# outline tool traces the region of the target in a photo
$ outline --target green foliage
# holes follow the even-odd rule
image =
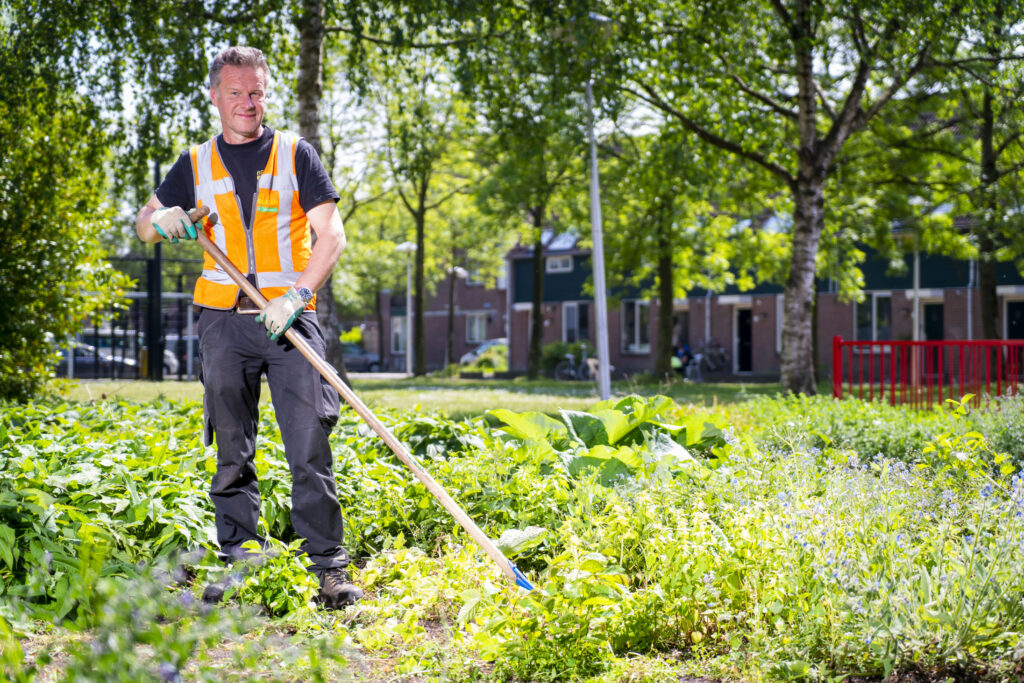
[[[485,351],[471,364],[464,368],[469,371],[496,372],[508,372],[508,346],[504,344],[498,344],[489,348]]]
[[[200,653],[219,644],[227,638],[235,638],[254,627],[253,615],[231,608],[211,609],[199,602],[188,592],[170,592],[152,575],[148,573],[135,580],[104,579],[94,584],[95,599],[101,606],[87,638],[73,648],[66,669],[66,681],[93,681],[98,679],[116,681],[158,681],[181,680],[186,668],[195,661]],[[214,681],[221,680],[222,673],[207,666],[190,666],[188,680]]]
[[[458,680],[612,680],[678,651],[709,677],[777,680],[858,675],[880,678],[911,669],[957,677],[984,669],[997,678],[1011,670],[1024,633],[1024,614],[1015,598],[1024,590],[1018,567],[1024,560],[1024,482],[997,448],[998,430],[1021,419],[1000,409],[967,411],[968,400],[948,409],[913,414],[877,404],[802,398],[758,399],[730,407],[730,427],[720,411],[680,406],[669,399],[630,396],[551,416],[498,409],[477,422],[384,413],[382,417],[436,479],[527,574],[537,589],[528,595],[506,586],[490,560],[467,540],[449,515],[348,410],[332,437],[349,551],[367,562],[354,576],[372,597],[343,621],[363,652],[388,659],[394,675],[443,675]],[[146,587],[143,563],[157,567],[177,549],[209,544],[210,507],[204,492],[209,452],[198,443],[199,406],[34,404],[3,404],[0,554],[5,626],[12,634],[28,628],[33,618],[57,619],[109,644],[74,650],[75,670],[113,671],[118,656],[136,679],[151,680],[162,664],[212,676],[202,651],[246,624],[243,613],[218,620],[188,604],[196,589]],[[258,460],[270,551],[248,566],[233,602],[260,607],[279,622],[315,635],[325,629],[324,612],[309,607],[315,588],[288,522],[287,469],[268,405],[261,410]],[[16,681],[44,663],[5,646],[5,675]],[[312,672],[325,665],[327,641],[316,640],[299,648]],[[197,568],[197,585],[223,575],[210,554]],[[258,671],[263,651],[255,643],[238,665]],[[135,505],[131,487],[158,512]],[[443,623],[444,641],[430,636]],[[132,613],[130,595],[145,607]],[[111,431],[124,443],[108,445]]]
[[[0,238],[0,276],[4,284],[4,314],[0,319],[0,398],[24,400],[41,390],[57,361],[56,343],[71,337],[83,326],[86,315],[108,308],[127,281],[102,262],[99,244],[102,234],[113,229],[106,193],[105,133],[99,126],[97,109],[72,90],[52,86],[43,78],[20,77],[0,94]],[[30,67],[18,61],[27,58],[6,42],[0,42],[0,67],[6,73],[30,71]]]
[[[361,326],[354,326],[340,334],[340,342],[353,343],[362,346],[363,336],[363,331]]]
[[[309,612],[319,591],[319,581],[307,568],[310,564],[307,556],[298,549],[303,540],[297,539],[287,544],[264,533],[265,542],[261,545],[255,541],[247,541],[241,545],[248,552],[244,560],[225,567],[212,552],[208,552],[202,565],[197,568],[197,583],[203,585],[231,578],[238,578],[238,585],[225,592],[225,599],[235,598],[244,604],[260,606],[269,616],[280,617],[293,613]],[[266,524],[261,519],[261,527],[266,530]]]
[[[181,548],[213,542],[213,520],[207,494],[211,455],[199,444],[198,412],[194,403],[180,408],[165,405],[135,406],[124,404],[29,404],[22,406],[3,404],[5,423],[0,429],[0,577],[3,594],[31,602],[33,612],[89,623],[98,613],[90,598],[92,583],[101,576],[133,577],[137,563],[168,555]]]

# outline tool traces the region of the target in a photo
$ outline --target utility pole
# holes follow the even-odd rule
[[[600,398],[605,401],[610,397],[610,367],[607,314],[607,300],[604,261],[604,255],[597,152],[594,128],[593,97],[591,81],[586,82],[586,96],[589,113],[588,126],[590,149],[590,203],[593,250],[592,263],[595,295],[596,343],[598,359],[598,386]]]

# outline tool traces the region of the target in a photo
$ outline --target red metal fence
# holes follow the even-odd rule
[[[923,408],[950,399],[960,400],[966,394],[973,394],[977,404],[985,397],[1012,395],[1024,392],[1024,340],[922,341],[846,341],[837,335],[833,340],[833,393],[837,399],[846,395],[868,400],[880,400]]]

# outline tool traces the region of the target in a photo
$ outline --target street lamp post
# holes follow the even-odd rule
[[[411,241],[406,241],[396,246],[396,251],[400,253],[405,253],[407,257],[406,300],[406,319],[405,370],[407,374],[411,374],[412,370],[412,314],[413,298],[411,282],[412,282],[412,256],[417,250],[417,244]]]
[[[595,294],[596,342],[598,361],[598,387],[601,400],[610,398],[610,368],[607,315],[607,304],[601,210],[596,141],[594,129],[593,96],[591,82],[588,78],[586,85],[586,96],[589,116],[588,121],[588,129],[590,148],[590,203],[593,250],[592,261]]]

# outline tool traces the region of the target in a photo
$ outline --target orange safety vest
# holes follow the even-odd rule
[[[280,296],[293,286],[309,262],[312,246],[311,231],[307,217],[300,205],[294,158],[298,137],[276,130],[270,158],[257,183],[257,196],[250,230],[243,222],[239,201],[251,201],[251,198],[236,198],[234,181],[223,164],[214,138],[190,149],[197,207],[208,206],[220,217],[215,226],[204,218],[204,228],[207,235],[244,274],[255,273],[256,283],[263,295],[270,299]],[[229,309],[236,305],[239,288],[207,253],[202,273],[195,284],[194,303],[208,308]],[[305,309],[315,310],[315,296]]]

